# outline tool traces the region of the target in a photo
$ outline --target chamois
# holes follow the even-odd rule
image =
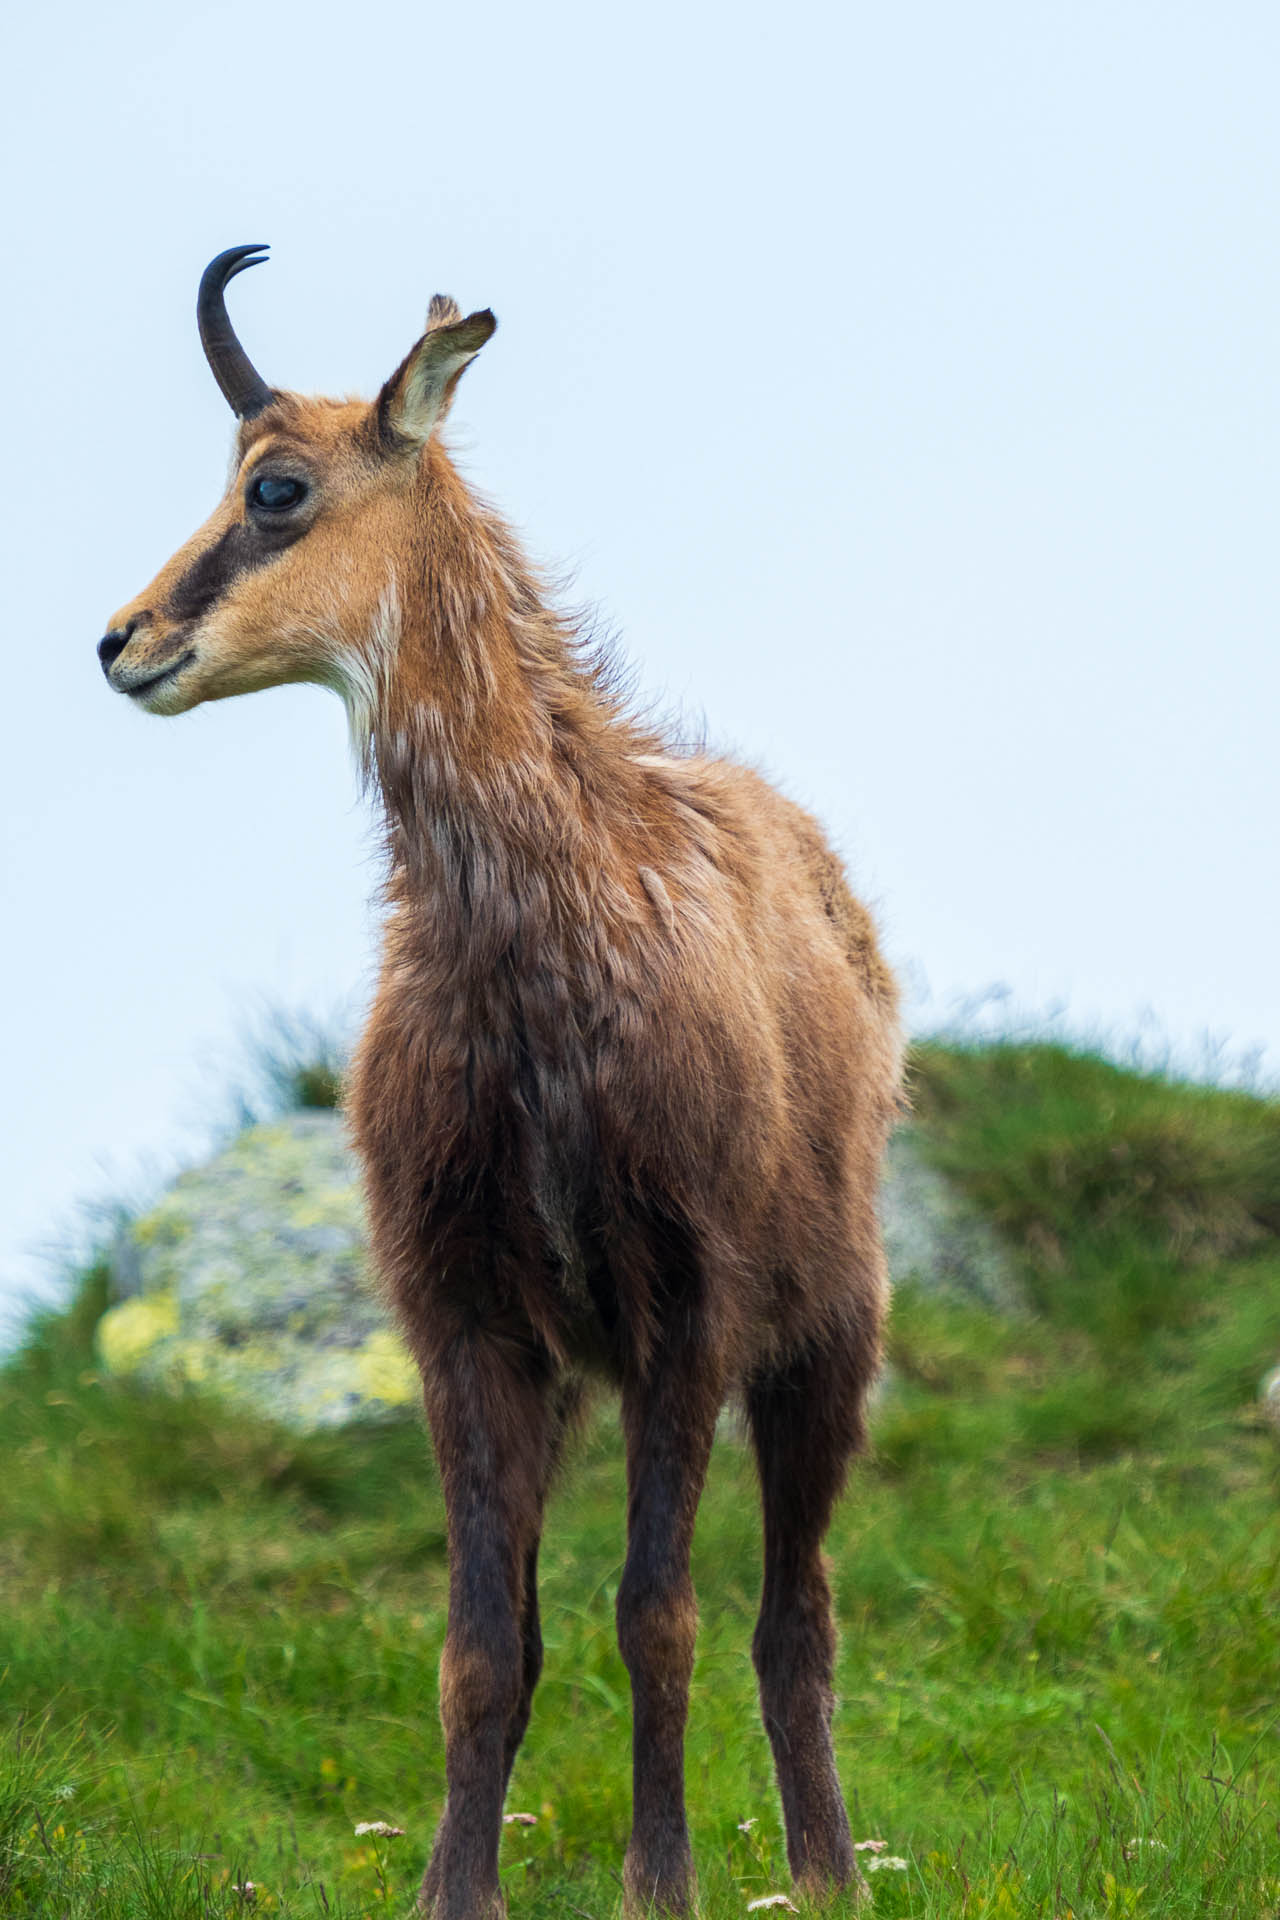
[[[507,527],[463,482],[438,435],[462,372],[495,330],[494,315],[433,298],[425,331],[373,403],[305,398],[265,385],[226,315],[225,284],[266,250],[241,246],[217,256],[201,278],[197,319],[208,362],[239,423],[232,480],[212,517],[113,621],[98,651],[111,686],[157,715],[285,682],[323,683],[345,699],[356,749],[385,813],[388,873],[380,983],[350,1077],[349,1117],[366,1176],[373,1255],[419,1367],[447,1512],[451,1596],[439,1680],[448,1790],[420,1898],[432,1920],[482,1920],[498,1911],[501,1808],[542,1660],[535,1575],[544,1503],[579,1382],[600,1373],[620,1389],[628,1484],[626,1560],[617,1598],[617,1633],[633,1690],[633,1821],[623,1871],[627,1912],[687,1913],[696,1892],[683,1791],[683,1749],[696,1620],[689,1547],[720,1408],[733,1396],[745,1407],[765,1514],[763,1590],[753,1652],[796,1882],[810,1892],[862,1887],[830,1741],[835,1633],[821,1547],[878,1368],[887,1285],[875,1205],[880,1159],[900,1094],[897,995],[870,922],[814,820],[747,768],[670,742],[628,713],[599,657],[553,603]]]

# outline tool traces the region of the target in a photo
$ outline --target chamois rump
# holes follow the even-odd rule
[[[266,386],[238,342],[225,308],[225,284],[266,250],[241,246],[217,256],[201,278],[197,320],[210,368],[239,420],[232,479],[212,517],[113,621],[98,650],[110,686],[156,715],[290,681],[323,683],[344,698],[356,749],[384,810],[389,872],[380,982],[349,1082],[349,1117],[365,1172],[374,1257],[420,1369],[447,1512],[451,1598],[439,1680],[448,1790],[420,1900],[434,1920],[482,1920],[501,1909],[498,1864],[502,1803],[542,1662],[535,1575],[544,1503],[578,1382],[600,1373],[620,1389],[628,1482],[626,1555],[616,1625],[633,1692],[633,1822],[623,1870],[627,1911],[687,1912],[696,1891],[684,1806],[683,1749],[695,1631],[690,1542],[720,1407],[733,1395],[745,1406],[765,1514],[763,1590],[753,1652],[796,1882],[812,1893],[861,1884],[832,1752],[834,1624],[820,1544],[864,1423],[888,1292],[875,1203],[881,1154],[899,1099],[901,1051],[895,991],[870,922],[815,822],[746,767],[674,746],[626,712],[599,660],[549,598],[509,530],[461,479],[438,434],[463,370],[494,332],[494,316],[433,298],[425,331],[373,403],[305,398]]]

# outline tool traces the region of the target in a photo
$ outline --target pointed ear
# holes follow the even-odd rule
[[[425,333],[380,392],[375,411],[380,440],[389,448],[424,444],[448,412],[460,374],[494,332],[497,322],[489,309],[462,318],[455,302],[438,294],[431,300]]]

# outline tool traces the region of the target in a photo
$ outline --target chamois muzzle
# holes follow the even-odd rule
[[[214,258],[205,269],[200,282],[197,301],[197,321],[204,352],[219,387],[235,414],[244,421],[252,418],[270,405],[275,395],[254,368],[239,341],[229,319],[225,302],[225,288],[230,279],[246,268],[261,263],[268,249],[262,244],[229,248]]]
[[[110,630],[98,644],[97,651],[105,676],[110,680],[112,668],[119,656],[124,650],[135,629],[136,622],[131,621],[124,627]]]

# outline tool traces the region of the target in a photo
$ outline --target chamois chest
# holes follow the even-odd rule
[[[526,1329],[563,1359],[616,1372],[628,1341],[628,1301],[619,1274],[657,1266],[660,1240],[678,1204],[665,1167],[668,1151],[654,1085],[652,1017],[631,994],[586,994],[580,981],[551,967],[499,965],[483,977],[448,971],[429,946],[406,956],[403,931],[392,930],[378,998],[357,1058],[348,1107],[364,1166],[376,1263],[411,1330],[429,1314],[439,1324],[510,1322],[514,1338]]]

